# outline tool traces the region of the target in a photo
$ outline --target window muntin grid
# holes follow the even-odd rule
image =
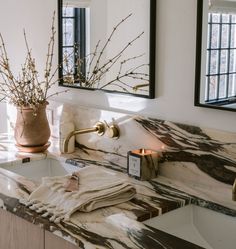
[[[206,87],[205,102],[218,102],[227,100],[236,97],[236,14],[208,13],[208,29],[207,52],[207,57],[206,80]]]
[[[64,79],[64,83],[71,83],[73,82],[67,82],[65,76],[69,77],[74,81],[76,81],[76,76],[78,69],[85,76],[85,63],[78,68],[77,60],[85,58],[86,50],[85,24],[85,8],[75,8],[66,6],[62,8],[62,44],[63,68],[62,72]],[[75,84],[79,82],[74,82]]]

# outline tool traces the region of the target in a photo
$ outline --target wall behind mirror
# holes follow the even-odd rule
[[[102,90],[110,92],[131,94],[137,96],[149,98],[154,98],[155,89],[155,20],[156,0],[58,0],[59,18],[59,63],[61,66],[59,71],[60,85],[68,87],[79,88],[93,90]]]
[[[221,109],[224,110],[236,111],[236,1],[222,0],[217,1],[215,0],[198,0],[197,27],[197,39],[196,62],[195,105],[204,107]]]

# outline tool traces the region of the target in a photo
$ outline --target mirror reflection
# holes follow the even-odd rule
[[[150,98],[154,98],[154,75],[155,69],[153,70],[155,62],[155,30],[151,30],[151,26],[155,28],[154,22],[155,18],[153,8],[155,0],[59,0],[59,43],[60,85],[64,86],[77,88],[103,90],[111,92],[127,93]],[[153,13],[151,17],[150,13]]]
[[[222,0],[198,0],[197,41],[196,68],[196,81],[195,104],[201,106],[236,111],[236,1]]]

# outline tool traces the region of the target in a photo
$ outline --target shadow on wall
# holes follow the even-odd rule
[[[3,102],[0,102],[0,133],[4,133],[8,132],[7,117],[7,104]]]

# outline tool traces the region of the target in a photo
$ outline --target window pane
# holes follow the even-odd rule
[[[210,53],[211,52],[207,51],[206,62],[206,75],[209,75],[210,74],[209,67],[209,62],[210,64],[209,59]]]
[[[228,48],[229,46],[228,42],[229,40],[229,25],[222,25],[221,41],[221,47],[224,48]]]
[[[226,91],[227,77],[225,75],[221,75],[220,77],[219,84],[219,98],[226,98]]]
[[[230,53],[230,70],[228,71],[232,72],[236,72],[236,50],[234,49],[235,50],[231,50]]]
[[[216,24],[213,24],[212,27],[211,37],[209,38],[211,38],[210,42],[211,44],[211,48],[219,48],[219,31],[220,25]]]
[[[229,16],[231,15],[227,14],[222,14],[222,22],[225,23],[229,23]]]
[[[211,48],[211,39],[210,41],[211,33],[211,24],[208,24],[207,37],[207,49]]]
[[[216,98],[217,82],[217,76],[212,76],[210,77],[209,92],[209,100],[215,99]]]
[[[228,55],[228,51],[226,50],[221,50],[220,65],[220,73],[226,73],[228,68],[227,68],[228,66],[227,63],[228,65],[227,60],[228,56],[226,55]]]
[[[63,46],[72,46],[74,43],[74,19],[66,18],[67,19],[63,19]]]
[[[216,13],[212,13],[212,22],[215,23],[219,23],[220,21],[220,14]]]
[[[208,97],[209,87],[209,82],[208,82],[210,79],[211,78],[207,76],[206,78],[205,85],[205,101],[208,101]]]
[[[72,7],[63,7],[63,12],[62,12],[64,17],[73,17],[74,15],[74,8]]]
[[[228,92],[228,96],[231,97],[236,95],[235,87],[236,85],[235,86],[236,82],[236,74],[233,74],[229,75],[229,85]]]
[[[211,53],[211,58],[210,56],[211,61],[210,70],[210,74],[217,74],[218,72],[218,56],[219,52],[216,50],[212,50]]]
[[[236,48],[236,25],[234,24],[232,25],[231,26],[231,36],[230,47],[232,48]]]
[[[215,101],[226,98],[230,97],[235,96],[236,90],[236,14],[226,14],[214,13],[208,15],[208,36],[207,63],[206,70],[207,74],[206,79],[206,95],[205,97],[206,101]]]
[[[64,48],[63,51],[63,75],[74,74],[74,49],[73,47],[71,48]]]
[[[236,23],[236,15],[232,15],[231,19],[232,17],[232,23]]]

